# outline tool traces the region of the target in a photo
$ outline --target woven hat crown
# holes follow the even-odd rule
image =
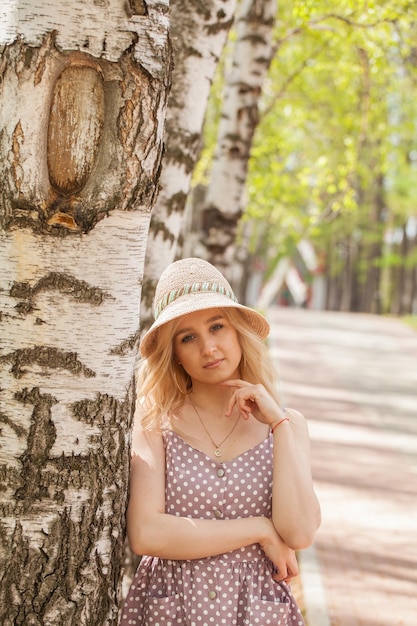
[[[183,296],[201,293],[216,293],[225,296],[234,302],[238,302],[230,285],[223,275],[212,265],[206,261],[198,258],[189,258],[180,260],[170,265],[162,274],[159,280],[155,294],[154,303],[154,316],[156,321],[164,309]]]
[[[230,285],[223,275],[211,264],[204,260],[197,258],[187,258],[175,262],[168,266],[162,274],[157,285],[154,301],[154,311],[155,321],[142,338],[140,345],[141,356],[147,357],[154,351],[157,344],[159,330],[163,325],[189,313],[215,308],[237,308],[255,333],[263,340],[269,333],[269,325],[266,319],[256,311],[238,303]]]

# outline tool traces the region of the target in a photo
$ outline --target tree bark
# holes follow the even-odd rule
[[[406,285],[407,309],[407,313],[417,315],[417,263],[415,259],[408,267]],[[416,234],[409,244],[409,249],[408,251],[409,257],[416,259],[417,245],[417,236]]]
[[[173,82],[168,104],[165,131],[165,149],[160,180],[160,189],[151,222],[146,259],[146,271],[141,310],[142,327],[148,325],[152,317],[152,303],[157,281],[167,265],[174,260],[178,241],[180,245],[184,230],[183,218],[186,201],[191,185],[192,174],[200,153],[203,122],[213,77],[232,22],[237,0],[174,0],[171,4],[171,29],[174,57]]]
[[[238,222],[242,214],[244,189],[253,136],[259,120],[258,108],[262,85],[274,53],[272,41],[272,32],[277,11],[277,0],[241,0],[236,19],[236,40],[230,73],[226,78],[224,93],[224,101],[219,129],[217,146],[205,202],[201,214],[202,224],[200,246],[202,255],[224,271],[233,282],[230,270],[235,254],[234,244]]]
[[[381,314],[380,274],[381,274],[378,263],[382,257],[384,224],[383,218],[385,205],[384,198],[384,177],[382,173],[375,177],[375,186],[373,202],[370,210],[369,219],[369,232],[372,236],[371,241],[365,245],[366,263],[366,278],[362,297],[360,310],[365,312]]]
[[[2,520],[0,563],[0,623],[4,626],[114,626],[118,620],[129,463],[129,430],[135,398],[133,377],[139,330],[139,304],[147,234],[160,168],[164,116],[169,85],[170,50],[168,40],[167,1],[112,0],[106,9],[98,2],[33,3],[4,1],[1,8],[0,160],[2,164],[0,196],[0,263],[1,267],[0,318],[2,343],[0,349],[0,513]]]
[[[342,289],[340,307],[340,311],[350,311],[352,306],[352,300],[354,276],[354,269],[355,247],[352,235],[347,234],[344,241],[345,261],[343,270]]]
[[[404,306],[404,297],[406,290],[406,274],[405,261],[407,257],[409,244],[407,237],[406,226],[405,223],[402,227],[402,240],[399,246],[399,252],[403,262],[397,268],[396,266],[391,274],[392,286],[392,293],[393,293],[390,313],[396,315],[401,315],[405,313]]]

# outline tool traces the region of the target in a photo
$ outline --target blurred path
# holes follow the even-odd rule
[[[397,320],[368,315],[310,311],[296,309],[272,308],[267,312],[272,328],[270,344],[273,356],[277,359],[284,404],[301,410],[308,419],[312,445],[312,464],[316,488],[322,506],[323,522],[314,546],[301,555],[301,580],[307,607],[308,626],[417,626],[417,332]]]

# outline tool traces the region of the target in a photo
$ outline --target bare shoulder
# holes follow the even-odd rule
[[[304,415],[299,411],[295,409],[291,408],[286,408],[286,415],[290,420],[291,424],[298,427],[303,428],[307,433],[308,429],[307,421]]]
[[[302,413],[294,408],[286,407],[285,410],[286,417],[289,417],[292,422],[299,423],[305,423],[306,419]]]
[[[133,427],[132,436],[131,451],[132,457],[138,456],[148,460],[153,457],[161,457],[164,453],[164,449],[162,431],[156,428],[148,429],[143,428],[141,420],[135,417],[135,422]]]
[[[144,428],[136,416],[132,434],[128,515],[128,533],[132,535],[132,528],[136,534],[138,525],[148,514],[152,510],[164,511],[165,502],[165,451],[161,432],[156,429],[149,430]]]

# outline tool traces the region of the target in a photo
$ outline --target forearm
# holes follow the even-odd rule
[[[176,560],[189,560],[198,559],[214,556],[256,543],[262,542],[270,531],[268,525],[270,520],[260,517],[253,517],[231,520],[210,520],[180,517],[163,513],[139,520],[129,520],[128,514],[128,532],[129,540],[132,550],[137,554]]]

